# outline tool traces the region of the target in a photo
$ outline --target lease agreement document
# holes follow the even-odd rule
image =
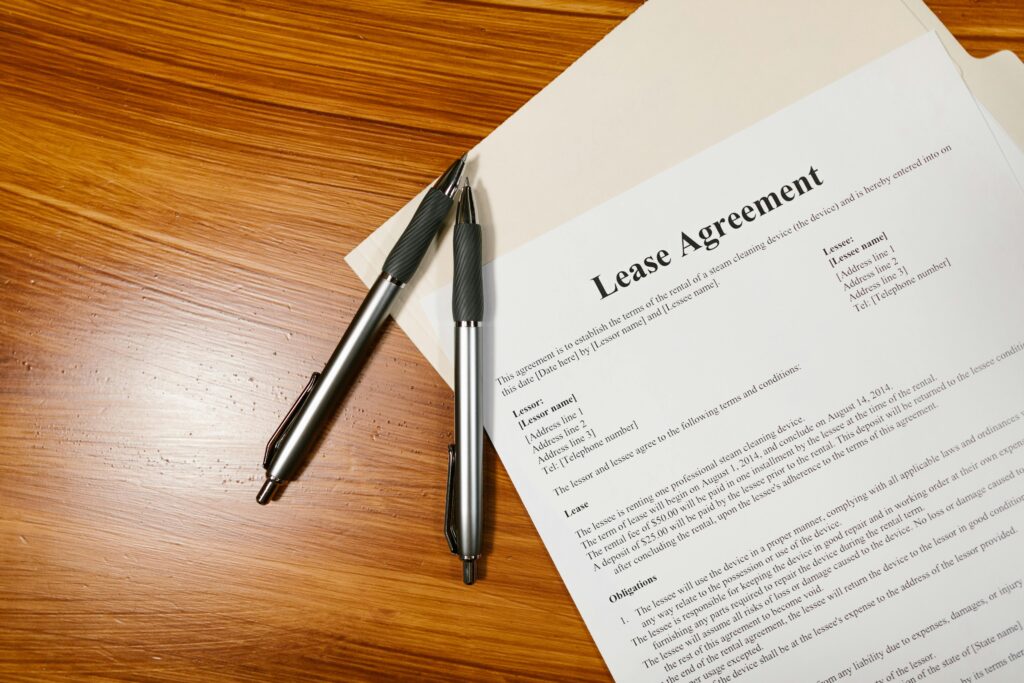
[[[1024,681],[1024,194],[971,95],[934,35],[927,35],[493,262],[485,272],[489,311],[485,326],[486,424],[492,440],[614,676],[621,681]],[[442,338],[450,337],[450,289],[425,304]]]

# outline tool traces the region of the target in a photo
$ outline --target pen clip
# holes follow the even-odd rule
[[[305,388],[288,411],[284,418],[275,431],[268,442],[265,451],[263,466],[266,469],[270,466],[274,452],[278,449],[279,443],[288,430],[296,416],[311,394],[317,383],[320,377],[320,373],[314,372]]]
[[[457,500],[456,481],[456,448],[454,444],[450,444],[448,448],[448,471],[445,503],[444,532],[448,545],[452,554],[458,554],[458,541],[456,529],[454,525],[455,511]]]

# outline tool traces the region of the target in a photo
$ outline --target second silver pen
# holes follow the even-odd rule
[[[483,428],[480,408],[481,390],[480,326],[484,311],[482,276],[482,238],[472,191],[468,184],[463,187],[457,210],[454,234],[454,274],[452,308],[455,325],[455,444],[449,448],[448,497],[446,515],[446,534],[451,550],[463,561],[463,581],[471,585],[476,579],[476,563],[482,551]]]

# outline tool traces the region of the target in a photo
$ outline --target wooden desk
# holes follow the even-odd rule
[[[490,452],[488,489],[490,570],[476,587],[464,588],[441,534],[445,448],[452,431],[452,395],[400,331],[391,325],[310,466],[277,505],[256,506],[263,443],[312,370],[320,368],[366,290],[340,259],[461,151],[472,146],[636,7],[636,1],[601,0],[347,3],[332,8],[310,0],[85,2],[64,5],[8,0],[0,14],[0,301],[0,679],[235,680],[354,680],[608,679],[607,671],[501,466]],[[933,5],[971,50],[1024,49],[1024,12],[1017,1],[936,0]]]

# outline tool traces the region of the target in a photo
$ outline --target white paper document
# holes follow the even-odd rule
[[[929,34],[496,260],[485,269],[485,427],[614,676],[621,681],[1024,681],[1024,211],[1024,194],[972,96],[935,36]],[[426,299],[425,310],[442,340],[451,338],[450,287]]]

